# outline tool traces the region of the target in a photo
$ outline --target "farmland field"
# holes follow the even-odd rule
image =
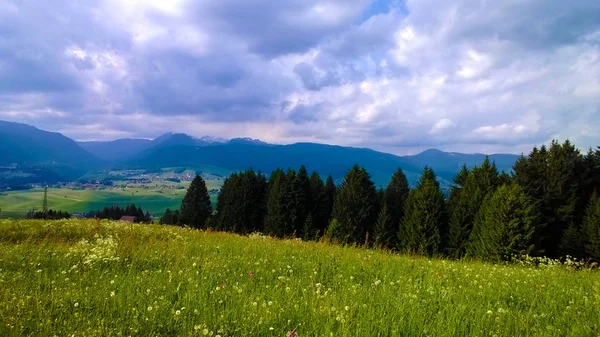
[[[574,271],[558,265],[531,267],[463,261],[452,261],[393,255],[385,252],[290,240],[278,240],[258,235],[242,236],[189,229],[93,220],[33,221],[0,220],[0,336],[7,336],[255,336],[284,336],[293,329],[301,336],[598,336],[600,332],[600,273],[589,270]]]
[[[153,214],[160,214],[167,208],[178,209],[187,189],[179,189],[141,188],[135,188],[103,190],[76,190],[65,188],[49,188],[48,193],[48,203],[50,209],[72,212],[86,212],[99,209],[116,204],[123,207],[128,204],[134,203]],[[43,189],[38,189],[4,192],[0,193],[0,217],[23,217],[32,207],[41,208],[44,194]],[[219,184],[213,181],[207,181],[208,189],[218,188]],[[216,194],[212,194],[210,199],[216,204]],[[190,183],[180,183],[186,187]]]

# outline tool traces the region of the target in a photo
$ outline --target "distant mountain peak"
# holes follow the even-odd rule
[[[227,139],[206,135],[201,137],[200,136],[199,140],[204,142],[211,143],[226,143],[227,141]]]
[[[237,138],[233,138],[228,142],[231,143],[241,143],[259,145],[267,145],[269,144],[258,139],[254,139],[249,137],[239,137]]]
[[[433,148],[429,148],[431,149],[427,149],[421,152],[420,154],[437,154],[448,153],[441,150]]]

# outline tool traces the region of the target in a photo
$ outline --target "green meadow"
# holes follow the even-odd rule
[[[600,273],[587,269],[576,271],[555,263],[534,266],[509,264],[488,264],[475,261],[456,261],[396,255],[387,252],[293,240],[280,240],[255,234],[248,236],[155,225],[143,225],[118,222],[73,219],[47,222],[40,220],[0,220],[0,336],[287,336],[293,329],[299,337],[308,336],[598,336],[600,332]]]
[[[50,209],[72,212],[86,212],[100,209],[115,204],[123,207],[132,203],[153,214],[162,214],[166,208],[178,209],[187,189],[162,189],[153,187],[148,189],[140,188],[134,188],[107,190],[76,190],[64,188],[49,188],[48,193],[48,204]],[[44,193],[43,189],[34,189],[30,190],[0,192],[0,217],[4,218],[13,217],[24,217],[25,213],[33,207],[41,209],[43,202]],[[208,181],[208,189],[219,188],[221,182]],[[211,195],[211,200],[216,204],[216,195]]]

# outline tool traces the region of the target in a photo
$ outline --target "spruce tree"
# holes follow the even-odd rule
[[[399,234],[399,250],[405,252],[431,256],[441,253],[442,245],[442,234],[447,221],[446,216],[444,196],[436,179],[435,172],[426,166],[416,188],[410,191],[408,198],[405,204],[404,219]]]
[[[169,225],[174,225],[173,219],[173,215],[172,211],[168,208],[167,208],[160,219],[160,224]]]
[[[477,225],[480,229],[474,236],[470,242],[469,255],[478,257],[488,260],[503,260],[508,259],[513,255],[531,254],[535,250],[534,238],[537,218],[537,214],[530,199],[518,184],[504,185],[497,189],[494,193],[487,196],[476,219]]]
[[[377,220],[374,227],[373,232],[373,246],[377,248],[392,248],[390,242],[393,237],[393,233],[396,233],[396,231],[390,232],[394,228],[391,216],[388,210],[387,204],[388,203],[384,202],[380,209]]]
[[[317,172],[313,172],[310,178],[310,196],[309,196],[311,208],[309,214],[311,217],[312,230],[314,234],[323,235],[329,220],[329,214],[326,208],[326,197],[325,186],[320,176]]]
[[[475,177],[475,173],[471,172],[465,182],[463,187],[454,193],[451,202],[451,211],[449,225],[449,232],[447,246],[447,251],[450,256],[456,258],[460,258],[465,254],[468,241],[472,231],[475,218],[479,211],[485,197],[485,192],[477,186],[477,181]]]
[[[568,255],[574,257],[580,258],[584,257],[585,252],[584,249],[583,235],[578,225],[571,223],[564,232],[561,240],[560,249],[562,255]]]
[[[581,223],[584,207],[578,199],[581,195],[581,178],[585,172],[585,164],[580,152],[568,140],[561,144],[554,140],[548,150],[544,145],[539,150],[535,147],[528,157],[522,157],[513,167],[514,174],[513,180],[522,186],[526,194],[532,198],[540,212],[540,221],[536,243],[547,256],[556,257],[566,253],[560,249],[566,229],[572,224]]]
[[[266,214],[264,222],[264,230],[266,234],[282,237],[291,231],[292,225],[288,216],[286,195],[288,187],[287,175],[279,168],[272,173],[269,179],[269,189]]]
[[[595,151],[590,148],[586,155],[582,158],[582,171],[580,175],[580,188],[578,202],[576,209],[576,214],[585,214],[586,209],[588,207],[594,191],[600,191],[600,151]]]
[[[355,165],[346,175],[343,182],[336,193],[332,214],[332,218],[338,222],[341,230],[339,232],[338,237],[334,238],[341,242],[345,242],[364,243],[368,232],[372,235],[372,229],[377,216],[377,193],[373,182],[370,176],[364,168]]]
[[[265,211],[267,182],[264,176],[260,172],[257,174],[251,169],[246,171],[232,174],[224,182],[218,197],[215,219],[216,226],[220,229],[243,234],[256,231],[262,231]]]
[[[331,218],[335,197],[337,190],[336,186],[331,175],[329,175],[325,183],[325,194],[323,203],[324,215],[326,217],[328,226]]]
[[[387,248],[395,248],[397,245],[398,232],[404,215],[404,205],[409,194],[410,190],[406,176],[399,167],[396,172],[393,174],[390,182],[385,190],[383,205],[386,209],[385,212],[389,217],[389,221],[382,222],[389,226],[385,228],[383,232],[387,237],[384,241]],[[382,215],[380,212],[380,220]]]
[[[457,199],[459,194],[461,190],[465,184],[468,177],[470,171],[464,163],[459,172],[455,175],[453,179],[453,183],[450,188],[449,198],[448,200],[449,206],[451,209],[455,199]]]
[[[312,217],[310,214],[306,217],[302,231],[301,237],[303,241],[308,241],[313,239],[315,235],[315,232]]]
[[[585,235],[584,244],[586,254],[595,260],[600,262],[600,198],[595,193],[591,199],[584,218],[583,227],[583,231]]]
[[[204,228],[206,221],[212,213],[212,207],[210,197],[204,179],[198,174],[191,183],[182,201],[181,208],[181,215],[184,223],[194,228]]]
[[[313,205],[313,201],[310,195],[311,185],[307,170],[303,164],[299,169],[297,174],[293,171],[288,171],[288,173],[293,172],[293,179],[290,175],[289,177],[292,181],[292,197],[291,201],[293,204],[293,209],[290,209],[294,215],[293,222],[293,229],[296,234],[300,235],[305,224],[307,216],[309,215]]]
[[[464,184],[460,189],[455,191],[450,204],[450,215],[449,232],[447,238],[447,251],[450,256],[458,258],[465,254],[469,239],[472,233],[478,231],[477,224],[475,220],[478,213],[486,196],[494,192],[499,185],[500,181],[500,175],[494,163],[486,156],[481,165],[474,168],[468,173],[466,179],[462,179]]]
[[[548,238],[545,245],[545,249],[549,254],[558,255],[556,249],[561,242],[563,234],[571,223],[581,223],[583,217],[575,213],[577,204],[577,198],[579,191],[578,183],[581,165],[583,162],[579,151],[567,140],[561,145],[557,141],[553,141],[548,153],[548,166],[546,173],[548,180],[547,193],[546,197],[547,207],[551,212],[551,216],[547,226]],[[572,255],[576,252],[569,252]]]

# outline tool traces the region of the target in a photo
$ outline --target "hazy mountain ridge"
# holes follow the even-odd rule
[[[219,167],[232,171],[250,168],[269,173],[277,167],[297,169],[301,164],[324,175],[331,174],[338,182],[355,162],[365,167],[378,185],[385,185],[398,166],[404,170],[410,182],[415,184],[424,166],[433,168],[440,180],[447,185],[463,164],[470,166],[479,165],[487,155],[479,154],[450,153],[434,149],[427,150],[417,155],[399,156],[370,149],[313,143],[298,143],[286,145],[270,144],[257,139],[245,138],[235,138],[228,140],[216,137],[206,136],[199,138],[182,133],[168,132],[154,139],[121,139],[110,141],[76,142],[61,134],[44,131],[24,124],[4,122],[0,122],[0,149],[2,153],[0,164],[34,165],[51,168],[64,166],[70,168],[72,172],[58,176],[72,177],[95,169],[113,167],[151,169],[166,167],[187,167],[191,168],[208,166]],[[497,164],[500,171],[510,171],[518,156],[510,154],[495,154],[488,157]]]

